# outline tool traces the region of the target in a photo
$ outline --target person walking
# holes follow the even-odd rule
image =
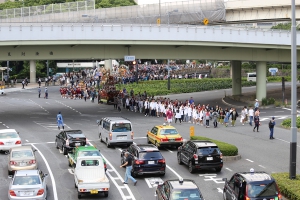
[[[57,123],[58,129],[59,131],[61,126],[64,131],[64,127],[63,118],[61,112],[58,112],[57,117]]]
[[[48,99],[48,90],[46,86],[45,89],[45,97],[43,98]]]
[[[23,80],[22,83],[22,89],[26,89],[24,88],[25,84],[25,80]]]
[[[276,139],[273,137],[274,131],[274,126],[276,125],[275,118],[274,116],[273,116],[269,123],[270,137],[269,139]]]
[[[249,109],[248,113],[249,119],[249,125],[252,126],[252,124],[254,116],[254,111],[252,107],[252,105]]]
[[[255,113],[254,120],[254,125],[255,125],[253,129],[253,131],[254,133],[256,128],[258,133],[259,131],[260,120],[259,117],[259,112],[256,111]]]
[[[175,122],[176,124],[178,119],[180,123],[180,125],[182,120],[180,112],[180,108],[177,108],[175,116]]]
[[[255,99],[254,110],[254,111],[258,111],[256,110],[259,109],[259,104],[258,99]]]
[[[206,110],[204,117],[205,117],[206,123],[206,128],[209,128],[209,122],[211,118],[211,115],[209,110]]]
[[[238,116],[239,116],[235,108],[232,108],[232,112],[230,113],[232,122],[231,121],[231,126],[235,126],[235,123]]]
[[[171,108],[170,107],[166,113],[166,117],[169,127],[171,125],[173,116],[173,113]]]
[[[224,123],[225,127],[228,127],[230,115],[230,113],[227,108],[225,111]]]
[[[213,124],[214,124],[214,128],[217,128],[219,115],[217,111],[218,110],[214,110],[212,114]]]
[[[41,94],[41,88],[39,86],[38,91],[38,98],[40,98]]]
[[[129,152],[125,152],[125,163],[119,167],[121,168],[125,166],[126,166],[125,178],[123,184],[128,184],[128,178],[132,180],[134,182],[134,186],[136,186],[137,182],[137,180],[136,180],[131,176],[132,164],[133,160],[132,157]]]

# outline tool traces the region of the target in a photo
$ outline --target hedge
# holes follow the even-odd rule
[[[234,156],[238,155],[238,148],[235,146],[234,145],[223,142],[216,140],[211,139],[206,137],[198,136],[193,136],[189,139],[194,140],[207,140],[215,143],[219,148],[223,155],[224,156]]]
[[[280,191],[283,196],[291,200],[300,200],[300,175],[298,175],[297,174],[296,179],[293,180],[289,179],[289,173],[272,173],[272,175],[276,181],[278,185]]]
[[[124,84],[118,84],[116,89],[120,90],[124,88],[129,92],[132,88],[136,95],[138,92],[143,93],[145,90],[149,96],[155,96],[171,94],[184,93],[188,93],[205,91],[212,90],[225,89],[232,88],[232,79],[226,78],[208,78],[204,79],[171,79],[170,90],[167,89],[167,80],[140,81],[136,84],[137,83],[122,85]],[[242,87],[249,86],[254,86],[257,84],[254,82],[248,82],[244,79],[242,79]]]
[[[291,118],[289,118],[284,120],[283,120],[281,124],[283,127],[287,128],[291,128]],[[300,117],[297,117],[296,125],[299,130],[300,127]]]

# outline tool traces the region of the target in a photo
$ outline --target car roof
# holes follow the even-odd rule
[[[80,146],[75,148],[79,151],[89,150],[88,151],[96,150],[97,151],[99,150],[93,146]]]
[[[241,175],[247,182],[267,181],[269,181],[274,180],[272,176],[265,172],[241,172],[237,174]]]
[[[183,183],[180,183],[178,179],[176,180],[168,180],[168,181],[174,190],[175,189],[198,189],[198,188],[194,181],[193,180],[185,179],[184,178]]]
[[[155,126],[155,127],[163,129],[177,129],[173,126],[165,125],[159,125]]]
[[[157,147],[151,144],[136,144],[136,146],[140,149],[138,150],[145,151],[159,151]]]
[[[20,176],[35,175],[39,175],[39,170],[18,170],[15,172],[15,176]]]
[[[218,146],[214,143],[210,141],[204,140],[191,140],[191,142],[192,142],[198,147],[209,147],[216,146],[216,147]]]
[[[25,145],[23,146],[19,146],[11,148],[11,151],[15,151],[26,150],[32,150],[32,147],[30,146]]]
[[[105,120],[117,122],[129,122],[129,123],[131,122],[127,119],[122,117],[106,117],[101,120]]]
[[[16,133],[18,132],[14,129],[0,129],[0,133],[5,133],[12,132],[16,132]]]

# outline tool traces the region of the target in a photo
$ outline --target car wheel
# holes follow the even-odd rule
[[[106,191],[105,193],[104,191],[104,196],[107,197],[108,197],[108,191]]]
[[[220,172],[222,170],[221,166],[220,168],[216,168],[216,172]]]
[[[75,188],[77,188],[75,181],[74,184]]]
[[[227,200],[226,193],[227,192],[223,191],[223,200]]]
[[[190,173],[194,173],[194,167],[191,160],[190,162],[189,160],[189,163],[188,168]]]
[[[78,192],[78,199],[81,199],[82,196],[80,192]]]
[[[179,165],[182,165],[183,164],[181,160],[181,156],[179,152],[177,155],[177,160]]]
[[[55,146],[58,150],[59,148],[57,142],[57,140],[55,140]]]
[[[124,163],[124,160],[122,156],[121,161],[121,165],[125,164]],[[124,165],[123,168],[125,167]]]
[[[13,172],[8,170],[8,174],[9,176],[14,174],[13,173]]]
[[[67,150],[64,146],[62,147],[63,155],[67,155]]]
[[[103,142],[102,135],[103,134],[99,133],[99,138],[100,142]]]
[[[156,142],[158,141],[155,141],[155,145],[159,150],[160,147],[158,143]]]
[[[151,144],[151,143],[148,136],[147,137],[147,143],[150,144]]]
[[[165,175],[165,172],[159,175],[162,177],[166,176]]]
[[[133,170],[131,171],[132,177],[136,178],[137,176],[137,172],[136,174]]]
[[[108,143],[108,139],[106,139],[106,144],[107,148],[110,148],[112,146]]]

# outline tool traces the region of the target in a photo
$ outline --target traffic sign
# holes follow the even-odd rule
[[[7,67],[0,67],[0,71],[1,69],[2,71],[7,69]]]
[[[203,24],[206,25],[209,23],[209,20],[206,18],[203,19]]]
[[[272,73],[270,74],[274,76],[278,71],[278,68],[269,68],[269,72]]]
[[[124,61],[135,61],[135,56],[133,55],[126,55],[128,56],[124,56]]]
[[[160,25],[161,23],[161,19],[159,17],[157,20],[157,25]]]
[[[195,135],[194,126],[191,126],[190,129],[190,137],[191,137]]]

